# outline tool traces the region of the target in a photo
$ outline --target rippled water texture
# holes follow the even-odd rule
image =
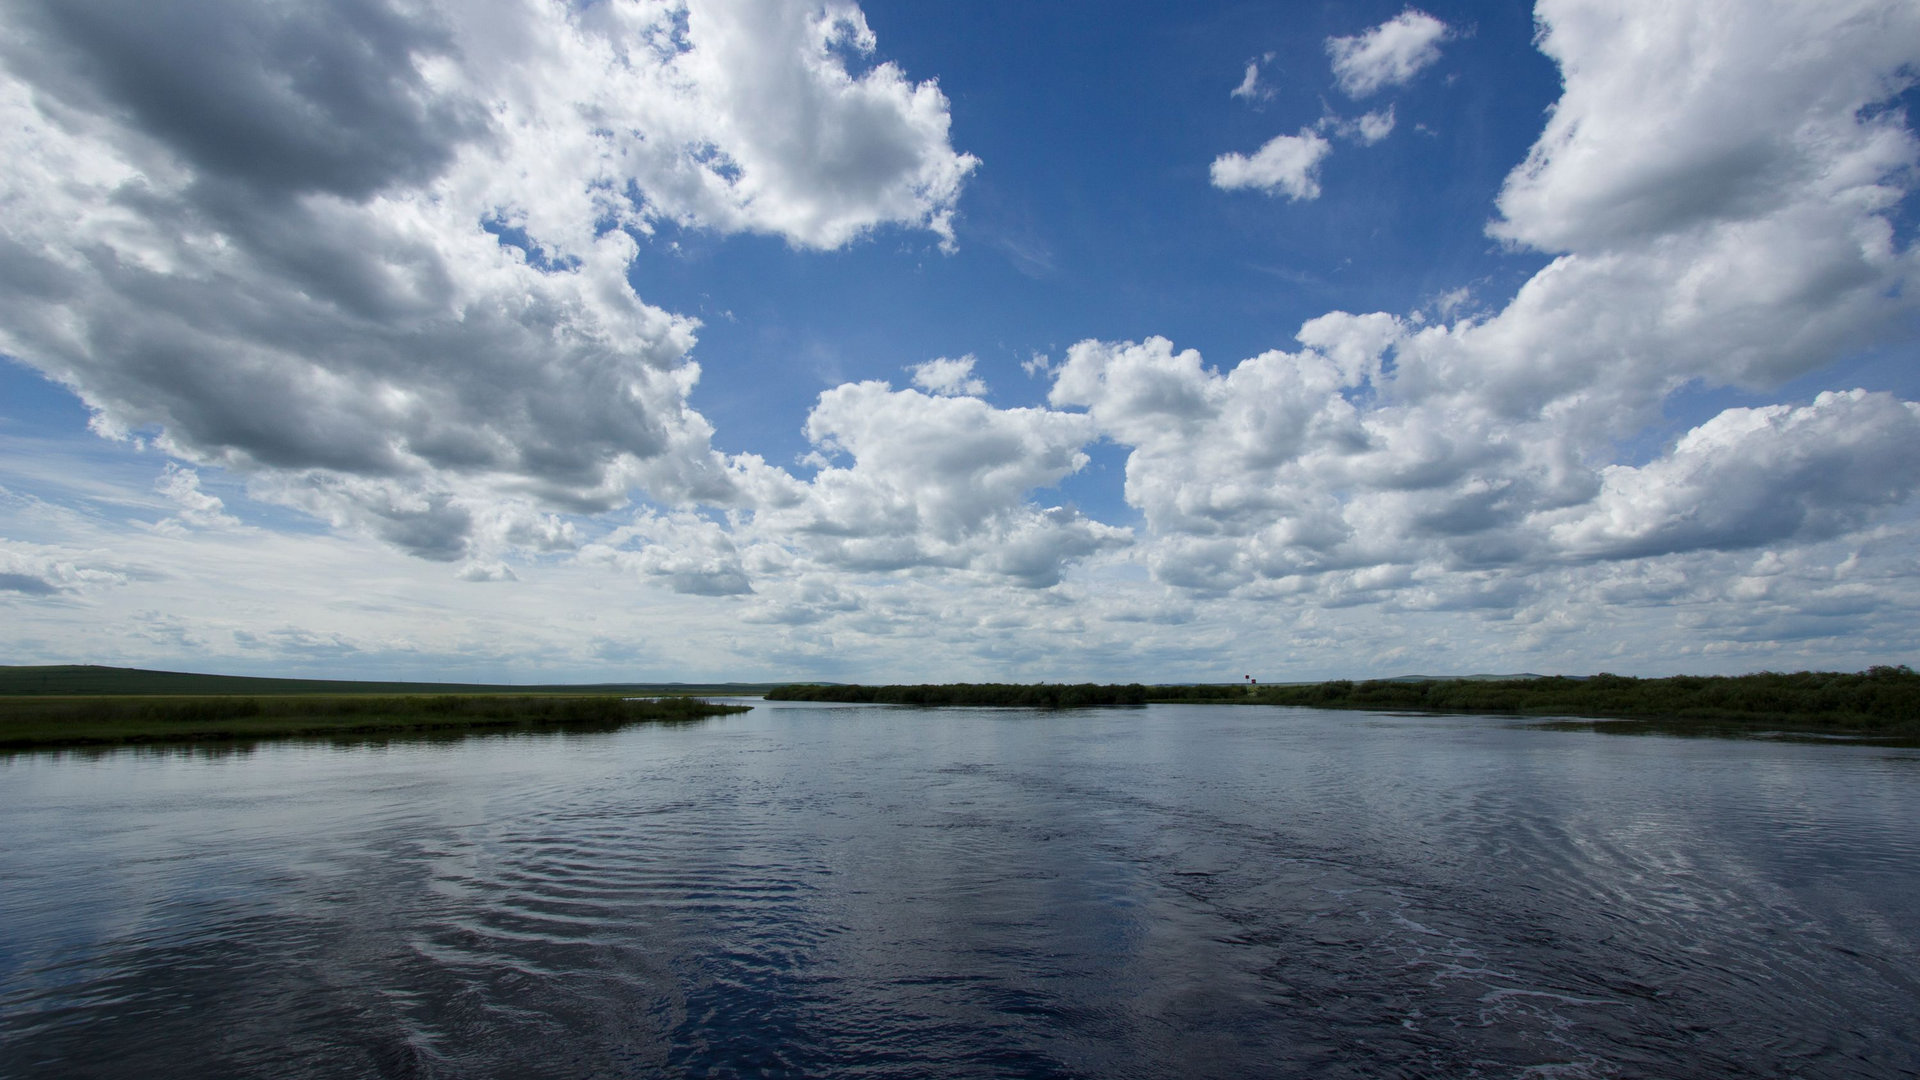
[[[588,736],[521,736],[379,746],[272,745],[228,756],[157,751],[0,758],[0,1076],[1182,1076],[1898,1077],[1920,1073],[1920,752],[1547,731],[1501,721],[1222,707],[1157,707],[1058,714],[766,704],[741,717]]]

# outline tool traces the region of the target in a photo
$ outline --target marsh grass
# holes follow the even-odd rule
[[[1738,676],[1639,678],[1602,674],[1586,678],[1547,677],[1505,680],[1390,680],[1265,687],[1240,699],[1263,703],[1328,708],[1480,713],[1638,721],[1645,731],[1719,733],[1776,733],[1831,737],[1845,736],[1904,741],[1920,738],[1920,675],[1905,667],[1880,666],[1860,672],[1764,672]]]
[[[364,694],[393,696],[502,694],[512,696],[543,695],[615,695],[631,697],[682,696],[740,696],[758,694],[773,684],[673,683],[525,684],[369,681],[235,676],[87,665],[0,666],[0,696],[87,696],[160,695],[182,697],[232,696],[271,697]]]
[[[0,696],[0,749],[278,738],[389,735],[523,729],[607,730],[631,723],[684,721],[747,710],[748,706],[722,705],[687,697],[634,699],[616,695],[496,694],[376,695],[327,695],[193,696]]]
[[[928,685],[793,685],[767,692],[767,699],[941,705],[1007,705],[1050,709],[1144,703],[1259,704],[1356,710],[1489,714],[1547,718],[1588,718],[1571,723],[1622,733],[1633,731],[1707,735],[1763,735],[1820,739],[1860,739],[1904,743],[1920,741],[1920,676],[1905,666],[1882,666],[1855,673],[1809,672],[1642,679],[1622,676],[1372,680],[1254,686],[1243,684],[1156,685],[960,684]]]

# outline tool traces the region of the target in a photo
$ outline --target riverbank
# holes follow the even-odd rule
[[[766,699],[940,706],[953,705],[1059,708],[1157,703],[1204,704],[1256,704],[1353,710],[1488,714],[1635,722],[1675,733],[1720,734],[1776,733],[1900,741],[1920,740],[1920,675],[1905,667],[1882,666],[1856,673],[1810,672],[1643,679],[1603,674],[1582,678],[1553,676],[1504,679],[1404,679],[1254,686],[1241,684],[1155,685],[1041,684],[791,685],[767,691]]]
[[[988,706],[1054,709],[1122,705],[1144,705],[1150,701],[1150,689],[1142,685],[960,683],[956,684],[904,684],[882,685],[840,684],[796,684],[772,688],[764,694],[765,700],[889,704],[924,706]]]
[[[1603,721],[1635,721],[1669,733],[1730,734],[1773,733],[1906,741],[1920,739],[1920,675],[1905,667],[1882,666],[1855,673],[1825,672],[1765,673],[1711,677],[1685,676],[1645,679],[1604,674],[1583,678],[1554,677],[1496,680],[1388,680],[1265,687],[1240,699],[1269,704],[1344,709],[1588,718]]]
[[[204,696],[443,695],[614,695],[628,697],[698,696],[703,697],[758,696],[776,683],[641,683],[539,684],[378,681],[241,676],[88,665],[0,666],[0,696],[83,696],[100,697],[138,695]]]
[[[116,695],[0,696],[0,750],[151,744],[225,742],[275,738],[357,738],[529,730],[609,730],[635,722],[683,722],[748,710],[751,706],[718,704],[691,697],[635,699],[603,694],[484,694],[410,695],[333,694],[327,695]]]

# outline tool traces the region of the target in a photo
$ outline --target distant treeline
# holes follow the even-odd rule
[[[1586,678],[1546,677],[1512,680],[1339,681],[1305,685],[1265,686],[1252,695],[1239,688],[1241,700],[1280,705],[1360,709],[1399,709],[1726,723],[1744,726],[1775,724],[1791,728],[1920,736],[1920,675],[1905,666],[1882,666],[1856,673],[1819,672],[1763,673],[1722,677],[1685,676],[1645,679],[1606,674]]]
[[[918,705],[988,705],[1051,708],[1152,703],[1233,703],[1329,708],[1559,716],[1674,722],[1695,727],[1776,728],[1793,731],[1920,738],[1920,675],[1905,666],[1881,666],[1857,673],[1811,672],[1641,679],[1604,673],[1586,678],[1343,680],[1312,684],[1273,685],[1219,684],[1142,686],[1085,684],[801,685],[777,687],[765,696],[771,700],[892,703]]]
[[[1048,684],[961,684],[928,685],[793,685],[777,687],[764,694],[767,700],[905,704],[925,706],[947,706],[954,705],[1024,707],[1055,709],[1091,706],[1140,705],[1150,701],[1150,690],[1142,685]]]

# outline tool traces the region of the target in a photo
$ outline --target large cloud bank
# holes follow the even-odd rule
[[[1270,352],[1218,373],[1165,340],[1076,345],[1051,392],[1055,405],[1084,407],[1106,435],[1130,446],[1126,496],[1147,518],[1146,557],[1165,583],[1222,592],[1266,582],[1336,593],[1358,581],[1450,581],[1471,592],[1487,568],[1524,583],[1546,568],[1707,550],[1724,551],[1825,539],[1861,527],[1920,487],[1920,408],[1878,393],[1827,393],[1805,406],[1731,410],[1700,425],[1651,462],[1614,464],[1616,449],[1660,422],[1663,403],[1685,386],[1765,388],[1820,371],[1840,356],[1908,331],[1915,306],[1915,251],[1896,242],[1892,212],[1909,191],[1919,148],[1902,112],[1886,107],[1920,61],[1920,10],[1903,3],[1630,5],[1547,0],[1538,7],[1541,47],[1562,66],[1566,88],[1537,144],[1501,190],[1492,236],[1558,256],[1499,311],[1442,324],[1387,314],[1329,314],[1304,326],[1298,352]]]
[[[945,97],[883,62],[855,76],[846,65],[875,42],[857,7],[761,1],[565,5],[523,0],[449,4],[366,2],[320,5],[223,0],[160,4],[91,0],[10,4],[1,85],[0,347],[76,390],[106,435],[146,435],[170,455],[250,475],[258,491],[436,559],[535,540],[547,511],[592,513],[623,505],[635,489],[666,502],[733,500],[732,481],[709,449],[710,427],[686,403],[700,370],[688,360],[697,324],[644,302],[625,279],[640,244],[662,224],[777,235],[798,249],[837,247],[884,225],[928,230],[950,244],[953,207],[973,160],[950,147]]]
[[[1531,641],[1576,621],[1576,605],[1686,604],[1691,629],[1722,639],[1805,636],[1909,602],[1859,583],[1913,551],[1912,495],[1920,484],[1920,406],[1842,385],[1797,402],[1723,410],[1663,445],[1638,449],[1679,393],[1727,387],[1761,394],[1887,342],[1911,343],[1917,254],[1895,228],[1920,158],[1908,117],[1892,104],[1920,66],[1920,8],[1900,0],[1771,3],[1541,0],[1538,44],[1561,68],[1565,88],[1532,150],[1501,187],[1489,236],[1552,260],[1503,303],[1418,312],[1329,313],[1305,323],[1294,342],[1220,369],[1168,339],[1079,342],[1054,369],[1046,407],[997,408],[967,359],[918,363],[909,389],[868,381],[826,390],[809,415],[810,474],[715,451],[715,432],[688,406],[696,325],[636,297],[624,272],[659,228],[771,233],[798,249],[835,248],[878,228],[918,229],[945,245],[970,159],[949,145],[945,98],[885,63],[854,73],[874,38],[852,5],[729,2],[470,5],[348,5],[324,20],[304,6],[213,1],[163,6],[21,2],[6,32],[0,274],[0,346],[76,389],[101,429],[252,477],[255,490],[431,558],[468,558],[470,578],[506,580],[514,555],[554,550],[719,604],[751,624],[808,629],[786,641],[805,662],[848,640],[937,624],[983,665],[1015,622],[1036,642],[1102,639],[1123,656],[1130,626],[1187,621],[1204,604],[1285,606],[1298,641],[1338,645],[1327,611],[1480,611]],[[1329,49],[1336,78],[1355,97],[1409,82],[1434,56],[1447,28],[1415,11]],[[1327,142],[1310,130],[1215,167],[1213,181],[1312,199]],[[1050,496],[1102,439],[1125,450],[1126,526],[1099,522]],[[0,586],[23,594],[80,587],[83,571],[36,550],[8,561]],[[579,531],[639,491],[656,505],[585,541]]]
[[[1106,537],[1177,594],[1520,612],[1550,592],[1617,589],[1624,580],[1667,573],[1659,559],[1802,548],[1874,526],[1920,489],[1920,407],[1879,392],[1831,391],[1803,404],[1731,409],[1702,423],[1644,462],[1616,456],[1663,422],[1663,408],[1682,389],[1724,387],[1761,390],[1819,372],[1844,355],[1909,333],[1916,298],[1916,253],[1896,241],[1893,215],[1920,159],[1906,116],[1888,105],[1920,60],[1920,11],[1900,3],[1742,6],[1544,2],[1538,8],[1541,47],[1561,65],[1567,86],[1537,144],[1501,189],[1492,237],[1556,256],[1502,308],[1438,323],[1420,313],[1327,314],[1302,326],[1295,349],[1271,351],[1220,371],[1168,340],[1078,343],[1055,372],[1049,398],[1057,416],[1128,449],[1124,497],[1143,517],[1139,535]],[[988,521],[1061,462],[1069,441],[1028,450],[1031,472],[967,514]],[[827,394],[815,418],[844,415],[840,393],[865,394],[868,416],[917,398],[871,388]],[[944,485],[954,470],[916,460],[907,473]],[[1094,550],[1089,532],[1050,550],[1066,560]],[[1424,51],[1408,49],[1378,71],[1413,71]],[[1039,427],[1043,417],[1014,409],[1002,422]],[[912,461],[899,447],[875,448],[877,461]]]

